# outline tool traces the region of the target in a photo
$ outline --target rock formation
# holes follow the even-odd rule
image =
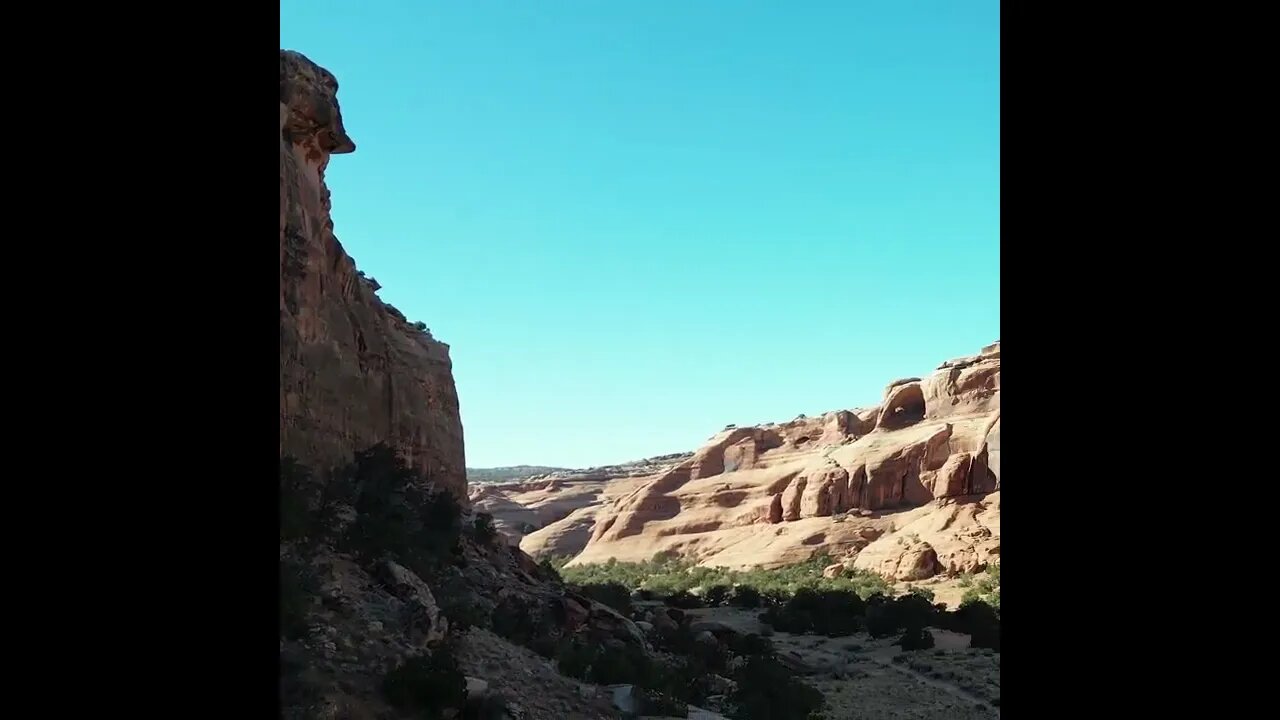
[[[844,566],[874,569],[895,580],[919,580],[936,574],[977,570],[999,553],[999,343],[973,356],[945,362],[930,376],[890,382],[880,407],[838,411],[759,427],[727,427],[691,455],[646,477],[601,484],[578,484],[569,479],[539,486],[485,487],[483,501],[499,518],[536,510],[538,529],[520,539],[522,549],[537,555],[575,555],[573,563],[647,559],[659,551],[686,554],[708,564],[737,566],[776,565],[804,560],[818,550],[843,559]]]
[[[377,297],[374,284],[364,278],[334,235],[325,172],[331,155],[354,152],[356,146],[345,130],[336,97],[338,84],[333,75],[296,52],[281,51],[280,62],[280,410],[280,452],[322,468],[349,460],[353,452],[383,441],[391,445],[412,465],[423,470],[432,481],[465,499],[463,435],[448,348]]]
[[[353,506],[337,499],[338,509],[329,515],[309,504],[306,537],[281,533],[280,717],[290,720],[309,718],[406,718],[407,711],[390,708],[384,684],[392,669],[452,645],[460,688],[464,678],[467,697],[497,691],[508,704],[506,719],[549,720],[566,717],[614,718],[617,713],[599,691],[563,677],[527,648],[479,627],[466,630],[468,617],[489,619],[500,610],[539,629],[544,644],[578,636],[624,649],[644,649],[646,641],[635,623],[593,600],[572,594],[520,549],[460,531],[447,563],[400,563],[394,543],[366,555],[335,550],[342,531],[358,514]],[[319,471],[351,462],[354,453],[384,443],[434,483],[467,501],[462,431],[447,347],[375,296],[376,283],[365,280],[333,234],[324,174],[330,155],[355,150],[342,124],[333,76],[298,53],[281,50],[280,316],[281,322],[280,451]],[[570,699],[549,701],[541,693],[555,686]],[[464,510],[459,527],[473,527],[474,513]],[[307,487],[331,486],[307,480]]]

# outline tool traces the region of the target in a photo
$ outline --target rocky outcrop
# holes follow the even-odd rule
[[[884,534],[848,557],[848,563],[853,567],[877,572],[893,580],[920,580],[938,573],[954,574],[979,571],[998,558],[1000,550],[999,491],[983,496],[971,496],[941,499],[927,505],[900,513],[895,519],[896,531]]]
[[[882,411],[876,427],[887,430],[893,430],[907,427],[920,421],[925,417],[926,406],[923,389],[919,382],[907,382],[893,386],[887,391]]]
[[[448,348],[377,297],[374,285],[362,277],[334,234],[325,174],[331,155],[354,152],[356,146],[345,130],[336,96],[338,84],[333,75],[297,52],[280,51],[280,452],[316,467],[330,467],[350,460],[352,453],[384,441],[434,482],[465,500],[463,434]]]
[[[959,572],[982,567],[999,550],[998,523],[987,509],[999,488],[999,343],[974,356],[947,362],[926,378],[906,378],[889,383],[880,407],[837,411],[815,418],[799,417],[786,423],[726,428],[686,460],[594,511],[595,526],[588,541],[571,563],[648,559],[660,551],[696,557],[705,564],[740,566],[785,564],[822,551],[843,559],[847,568],[860,561],[896,579],[919,580],[940,572]],[[903,527],[918,520],[927,528],[914,531],[925,540],[901,543]],[[577,538],[588,512],[577,516]]]
[[[433,594],[425,582],[410,570],[387,558],[379,563],[377,578],[389,591],[395,597],[405,604],[414,620],[410,625],[414,630],[422,635],[422,644],[430,646],[443,639],[448,629],[447,619],[441,615]]]

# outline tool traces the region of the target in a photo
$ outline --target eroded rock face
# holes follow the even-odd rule
[[[281,50],[280,241],[280,421],[281,451],[319,469],[342,464],[356,451],[384,441],[439,486],[449,489],[466,502],[463,436],[448,347],[410,324],[400,312],[377,298],[374,285],[360,275],[332,231],[329,192],[323,178],[331,155],[353,152],[356,147],[344,128],[337,98],[338,85],[333,75],[297,52]]]
[[[646,480],[627,496],[599,507],[591,536],[571,564],[624,560],[647,560],[660,551],[698,559],[702,564],[738,567],[773,566],[801,561],[820,551],[841,559],[844,567],[882,570],[896,579],[923,579],[937,573],[971,571],[984,567],[999,551],[999,343],[976,355],[947,362],[925,378],[907,377],[888,384],[882,406],[837,411],[754,427],[731,426],[711,438],[689,461]],[[908,526],[923,542],[900,543]]]
[[[922,386],[917,382],[903,382],[902,384],[891,386],[887,391],[882,411],[876,427],[888,430],[904,428],[917,423],[925,417],[926,405]]]

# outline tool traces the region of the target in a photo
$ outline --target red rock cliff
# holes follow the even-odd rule
[[[356,147],[345,131],[336,97],[338,85],[333,75],[296,52],[282,50],[280,72],[280,318],[281,322],[280,451],[322,468],[349,460],[353,452],[383,441],[396,448],[407,461],[426,472],[430,479],[466,500],[465,464],[459,407],[447,346],[408,322],[398,310],[382,302],[375,294],[376,286],[361,275],[333,233],[329,195],[323,176],[331,154],[352,153]]]

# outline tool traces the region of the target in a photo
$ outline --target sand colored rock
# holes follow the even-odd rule
[[[574,555],[573,564],[617,560],[648,560],[657,552],[675,552],[708,564],[738,567],[773,566],[803,561],[817,551],[840,559],[842,567],[877,568],[894,576],[918,578],[979,567],[998,553],[999,425],[999,343],[978,355],[950,361],[923,379],[911,377],[889,383],[882,406],[837,411],[754,427],[727,427],[690,455],[672,455],[673,463],[646,477],[633,476],[600,482],[577,482],[558,472],[556,483],[540,482],[488,487],[471,495],[477,508],[490,508],[504,531],[525,523],[521,548],[536,556]],[[917,533],[921,542],[898,544],[907,531]]]
[[[647,559],[659,551],[683,554],[707,564],[747,567],[801,561],[818,550],[844,559],[848,567],[874,568],[894,578],[922,578],[980,567],[998,552],[998,498],[987,500],[998,488],[998,477],[989,469],[991,441],[999,442],[999,348],[946,364],[925,379],[909,378],[889,384],[881,408],[839,411],[755,428],[731,428],[713,437],[685,468],[677,467],[598,512],[593,536],[573,563]],[[905,531],[917,533],[919,540],[898,544]]]
[[[908,382],[900,385],[892,386],[886,394],[880,416],[877,422],[877,428],[888,430],[900,429],[916,423],[924,418],[926,407],[923,389],[919,382]]]
[[[853,567],[879,572],[892,579],[921,579],[926,576],[919,571],[926,561],[919,543],[927,544],[936,560],[936,572],[956,573],[980,571],[999,556],[1000,539],[999,516],[999,492],[981,496],[943,499],[899,515],[896,519],[897,529],[872,542],[856,554]]]

